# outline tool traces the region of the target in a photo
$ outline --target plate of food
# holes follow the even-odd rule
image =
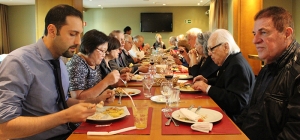
[[[127,96],[124,92],[124,91],[128,93],[128,94],[132,96],[135,95],[142,93],[141,92],[141,90],[137,89],[127,88],[123,88],[119,87],[114,89],[115,93],[115,96],[119,96],[121,94],[123,96]]]
[[[200,116],[199,117],[199,118],[197,122],[212,122],[211,123],[215,122],[220,121],[223,117],[222,113],[221,113],[218,111],[210,109],[204,108],[202,108],[195,113]],[[196,123],[196,122],[188,119],[189,118],[184,117],[184,115],[179,111],[181,110],[177,110],[172,113],[172,116],[175,120],[187,123]],[[194,112],[195,112],[197,108],[192,108],[191,111]]]
[[[196,90],[192,88],[192,84],[186,83],[179,83],[179,88],[181,92],[193,92],[191,93],[197,92],[201,92],[201,90]]]
[[[135,75],[133,75],[131,79],[132,80],[138,81],[142,81],[144,77],[144,76],[137,74]]]
[[[177,74],[177,75],[179,78],[179,80],[186,80],[193,79],[193,76],[191,75],[183,75]]]
[[[162,95],[156,95],[154,96],[153,96],[149,99],[152,101],[158,103],[166,103],[166,100],[164,96]],[[170,98],[169,101],[170,102],[174,102],[175,99],[174,98]]]
[[[106,121],[110,121],[118,119],[123,118],[128,115],[130,115],[130,114],[126,106],[122,107],[110,106],[106,106],[99,108],[97,105],[96,112],[94,115],[88,117],[87,120],[93,121],[97,121],[101,122]]]

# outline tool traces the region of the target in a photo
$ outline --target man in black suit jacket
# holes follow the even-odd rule
[[[216,78],[211,79],[207,79],[202,76],[198,76],[193,80],[197,82],[193,86],[194,89],[200,90],[207,94],[220,106],[233,121],[240,115],[249,102],[252,92],[253,86],[254,88],[255,77],[252,70],[250,66],[240,52],[240,48],[239,48],[234,40],[232,35],[226,30],[222,29],[217,29],[219,30],[214,31],[208,41],[208,48],[209,54],[216,65],[220,66],[219,71]]]

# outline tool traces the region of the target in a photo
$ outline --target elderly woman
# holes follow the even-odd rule
[[[114,37],[110,37],[108,44],[108,48],[107,49],[106,54],[100,65],[101,73],[103,78],[105,78],[108,74],[112,72],[113,70],[111,66],[111,60],[114,60],[118,58],[119,56],[120,50],[119,50],[121,45],[118,39]],[[126,73],[125,73],[121,75],[121,78],[128,81],[130,80],[130,75]],[[120,79],[119,82],[122,82]]]
[[[72,98],[83,99],[87,99],[99,96],[103,96],[103,101],[106,101],[106,103],[112,102],[114,99],[114,92],[111,90],[105,90],[108,86],[116,83],[121,78],[119,73],[116,69],[110,73],[103,79],[101,73],[100,68],[100,64],[104,57],[107,50],[108,40],[109,40],[108,36],[101,32],[96,30],[91,30],[86,32],[82,38],[82,40],[78,54],[75,54],[67,64],[67,68],[69,75],[70,84],[69,88]]]
[[[187,40],[180,40],[178,43],[178,53],[170,52],[170,53],[173,57],[176,64],[186,66],[184,67],[188,67],[189,65],[190,57],[189,59],[188,53],[191,48],[190,45],[189,45]]]
[[[193,81],[195,82],[193,86],[194,89],[201,90],[204,94],[208,94],[226,113],[234,122],[245,108],[249,102],[252,93],[252,89],[254,86],[255,78],[252,69],[241,53],[240,49],[234,40],[232,35],[226,30],[222,29],[218,29],[212,33],[208,41],[208,52],[215,64],[220,66],[217,78],[206,79],[202,75],[195,77]]]
[[[198,33],[196,40],[195,47],[195,49],[193,49],[190,51],[189,52],[190,61],[189,68],[189,74],[193,76],[194,77],[201,75],[207,79],[216,77],[217,75],[216,76],[219,67],[213,62],[210,56],[208,56],[207,43],[208,40],[211,34],[211,32],[206,32],[202,33]]]
[[[154,44],[153,43],[153,47],[156,51],[157,48],[166,49],[166,47],[164,43],[163,41],[162,43],[162,36],[160,34],[156,34],[155,38],[156,40]]]

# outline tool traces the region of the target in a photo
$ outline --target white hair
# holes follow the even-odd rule
[[[189,29],[186,33],[187,37],[190,36],[197,36],[198,33],[202,33],[202,30],[198,28],[193,28]]]
[[[213,38],[215,42],[215,44],[226,43],[227,41],[229,48],[229,54],[235,54],[240,52],[240,48],[239,47],[236,43],[232,35],[228,30],[222,29],[218,29],[216,30],[212,33],[210,38],[209,41],[211,42]]]
[[[145,38],[141,35],[137,35],[133,37],[133,42],[138,42],[140,38]]]
[[[132,38],[132,36],[128,34],[124,34],[124,40],[127,41],[128,41],[129,38]]]
[[[169,41],[172,45],[176,45],[176,37],[175,36],[171,36],[169,39]]]

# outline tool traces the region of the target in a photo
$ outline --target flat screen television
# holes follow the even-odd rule
[[[141,13],[140,20],[140,21],[141,32],[172,32],[173,26],[173,17],[172,13]]]

